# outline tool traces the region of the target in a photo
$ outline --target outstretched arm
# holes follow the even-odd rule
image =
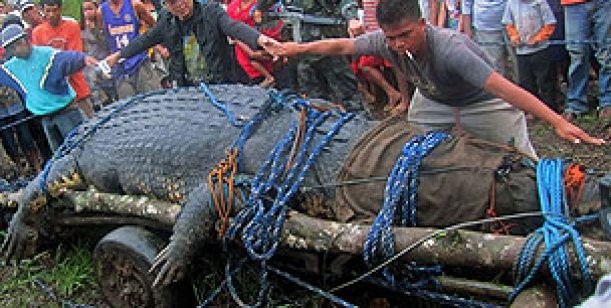
[[[493,72],[486,81],[484,85],[484,89],[520,109],[530,113],[547,122],[553,125],[557,134],[561,137],[571,142],[578,143],[582,141],[593,144],[601,145],[605,143],[604,140],[592,137],[576,126],[565,120],[562,116],[558,115],[532,94],[514,84],[496,72]]]
[[[54,54],[51,60],[51,66],[47,73],[43,77],[41,82],[45,90],[55,94],[59,94],[62,95],[68,93],[68,90],[66,78],[67,77],[82,69],[85,65],[95,65],[98,61],[82,52],[76,51],[61,51]]]
[[[349,55],[356,54],[356,50],[355,39],[349,38],[338,38],[336,39],[328,39],[305,43],[298,43],[290,42],[279,44],[277,50],[274,50],[273,54],[280,56],[295,56],[301,54],[311,54],[334,55]]]

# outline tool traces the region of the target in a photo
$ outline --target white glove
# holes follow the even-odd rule
[[[101,60],[103,61],[99,61],[96,68],[96,71],[98,71],[104,79],[111,79],[112,77],[111,72],[111,68],[108,64],[106,60]]]

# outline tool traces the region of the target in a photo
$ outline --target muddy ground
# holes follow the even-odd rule
[[[575,145],[560,138],[555,134],[551,126],[538,120],[533,120],[528,124],[532,142],[540,156],[550,158],[559,157],[571,160],[584,165],[592,170],[607,173],[611,172],[611,119],[600,119],[593,115],[588,115],[576,120],[575,123],[592,135],[606,140],[608,144],[601,146],[597,146],[582,144]]]

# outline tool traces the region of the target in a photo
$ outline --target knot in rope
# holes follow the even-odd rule
[[[321,112],[313,108],[304,100],[297,97],[291,104],[294,109],[301,110],[305,108],[305,130],[302,142],[296,143],[294,141],[298,134],[298,125],[294,122],[292,126],[282,139],[278,142],[251,182],[251,191],[245,206],[235,217],[225,236],[225,244],[239,237],[245,248],[247,253],[251,260],[259,261],[261,269],[261,290],[267,289],[267,262],[276,252],[279,242],[287,208],[287,204],[297,191],[307,172],[327,145],[331,142],[332,138],[338,133],[342,126],[353,118],[353,114],[334,111]],[[333,114],[337,117],[331,128],[320,139],[316,145],[314,141],[318,130]],[[227,285],[232,296],[236,302],[240,301],[231,284],[231,270],[226,270]],[[272,98],[285,100],[296,98],[293,96],[272,96]],[[295,155],[290,154],[292,144],[297,144],[298,148]],[[259,303],[263,300],[264,291],[259,293]]]
[[[540,203],[542,212],[546,213],[544,225],[529,236],[518,257],[514,277],[516,286],[510,297],[511,302],[531,282],[541,267],[546,264],[556,284],[556,291],[560,307],[567,307],[571,301],[578,299],[579,295],[576,286],[586,294],[592,289],[593,284],[586,257],[584,248],[578,232],[574,227],[574,222],[569,221],[569,212],[563,198],[563,184],[562,175],[563,163],[561,159],[541,159],[537,166],[537,183]],[[570,262],[567,246],[568,239],[572,241],[579,265],[582,280],[580,284],[576,284],[569,268]],[[545,249],[538,259],[534,260],[539,246],[544,242]]]
[[[423,159],[440,143],[449,138],[447,134],[439,132],[429,132],[424,136],[420,135],[413,138],[404,145],[403,149],[388,178],[384,194],[384,203],[378,215],[373,223],[370,231],[365,241],[363,254],[365,263],[370,267],[377,263],[389,258],[394,255],[394,234],[392,230],[392,225],[396,218],[397,209],[400,205],[400,216],[398,220],[400,226],[416,226],[417,191],[419,183],[419,170]],[[390,272],[389,268],[385,266],[384,275],[394,285],[394,277]]]

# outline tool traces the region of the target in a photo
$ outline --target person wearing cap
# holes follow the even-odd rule
[[[32,44],[38,46],[49,46],[59,50],[69,50],[83,52],[83,44],[81,36],[80,26],[76,21],[62,18],[62,0],[42,0],[40,1],[45,17],[45,21],[34,29],[32,33],[31,40]],[[89,118],[94,115],[93,105],[90,98],[91,92],[82,71],[79,71],[69,77],[69,81],[76,93],[76,102],[83,113]]]
[[[67,77],[80,70],[86,65],[97,65],[97,60],[77,51],[59,51],[47,46],[32,46],[23,28],[18,25],[12,24],[4,28],[1,33],[2,45],[13,57],[0,66],[0,84],[15,89],[25,103],[27,109],[34,114],[42,117],[42,124],[51,149],[56,150],[61,144],[68,133],[82,121],[83,117],[75,101],[76,93],[68,81]]]
[[[136,38],[118,52],[112,54],[104,60],[113,67],[120,59],[126,59],[144,51],[157,44],[162,44],[169,49],[170,56],[169,77],[176,85],[181,86],[191,85],[195,81],[202,80],[204,76],[192,76],[185,63],[184,43],[191,34],[195,36],[200,52],[204,54],[208,71],[206,81],[212,83],[220,83],[235,82],[236,78],[232,73],[232,66],[236,61],[232,54],[232,46],[228,43],[227,36],[245,43],[252,49],[267,48],[277,42],[245,24],[230,18],[220,4],[215,1],[175,0],[166,0],[162,2],[164,7],[160,12],[156,25],[142,35]]]

